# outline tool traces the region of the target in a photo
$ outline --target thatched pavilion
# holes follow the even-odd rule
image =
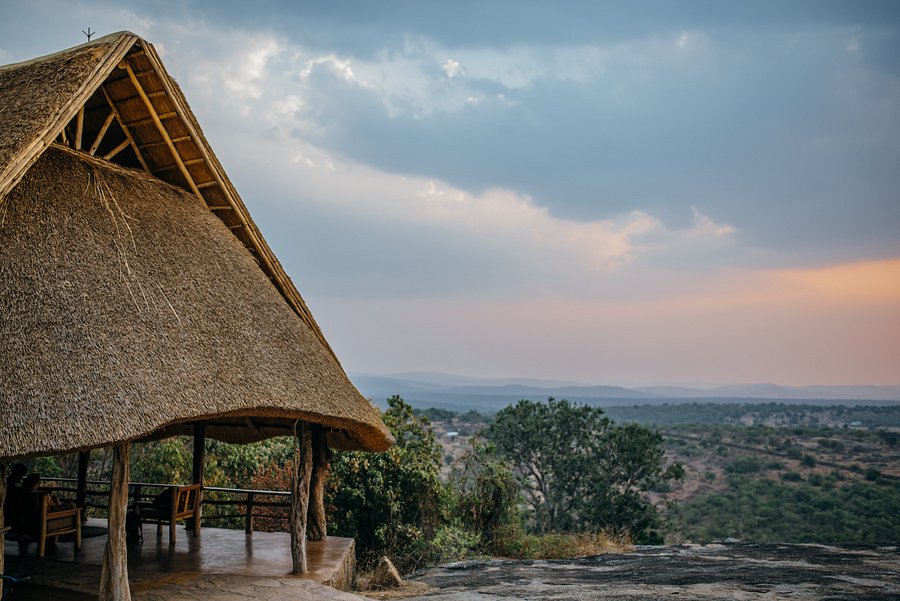
[[[114,464],[110,494],[109,533],[101,581],[101,599],[129,599],[124,524],[127,500],[129,442],[189,433],[195,435],[195,481],[201,481],[203,437],[242,443],[280,435],[296,435],[291,522],[295,570],[304,570],[307,518],[313,538],[325,536],[321,492],[330,448],[382,451],[394,442],[376,411],[351,384],[300,295],[263,238],[210,147],[177,84],[168,75],[151,43],[124,31],[47,57],[0,67],[0,451],[0,465],[29,456],[81,452],[82,473],[91,449],[113,446]]]

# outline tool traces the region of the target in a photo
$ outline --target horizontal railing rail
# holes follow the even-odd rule
[[[203,521],[214,520],[243,519],[245,532],[251,535],[254,528],[254,518],[262,518],[269,520],[287,521],[289,517],[287,511],[273,514],[272,509],[289,509],[291,493],[286,491],[203,486],[204,493],[201,504],[213,507],[228,507],[243,508],[243,513],[219,513],[203,515]],[[129,498],[134,502],[139,502],[156,497],[159,492],[148,492],[144,489],[156,491],[168,488],[177,488],[179,484],[167,483],[129,482]],[[85,506],[108,511],[108,503],[96,503],[87,500],[97,497],[109,497],[110,482],[105,480],[85,480]],[[78,489],[70,485],[77,482],[77,478],[61,477],[47,477],[44,481],[55,485],[44,485],[44,489],[56,492],[77,493]],[[259,509],[268,510],[261,513]],[[106,489],[97,489],[98,486]]]

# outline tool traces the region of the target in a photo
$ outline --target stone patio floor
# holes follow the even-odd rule
[[[352,540],[334,536],[320,542],[307,542],[310,572],[302,576],[291,576],[290,537],[285,533],[254,532],[250,537],[242,531],[203,527],[199,538],[182,528],[178,528],[176,545],[170,547],[166,528],[159,537],[155,527],[145,528],[143,544],[129,544],[128,565],[132,594],[135,601],[234,601],[252,599],[264,601],[307,601],[330,599],[342,601],[358,601],[364,597],[332,589],[321,584],[330,580],[348,553],[352,553]],[[12,600],[46,599],[51,595],[59,597],[56,601],[96,599],[106,535],[84,538],[82,549],[75,554],[73,542],[61,541],[48,547],[45,559],[36,557],[36,543],[21,545],[14,541],[6,541],[6,574],[31,577],[31,581],[16,588]],[[87,531],[97,533],[106,520],[89,520]]]

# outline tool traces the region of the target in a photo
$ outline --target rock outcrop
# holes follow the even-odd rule
[[[663,547],[639,547],[630,553],[601,555],[571,560],[527,561],[473,561],[447,565],[415,574],[411,580],[423,582],[437,589],[431,594],[412,598],[421,601],[439,598],[443,601],[510,601],[522,599],[645,601],[660,599],[730,599],[755,600],[784,598],[799,601],[826,599],[830,601],[883,601],[900,599],[900,547],[868,545],[829,546],[819,545],[736,543]]]

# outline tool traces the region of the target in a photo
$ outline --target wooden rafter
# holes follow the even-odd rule
[[[155,117],[149,117],[143,118],[128,122],[127,125],[130,127],[136,127],[155,123]],[[157,116],[160,120],[164,120],[172,118],[177,116],[177,113],[173,112],[158,114]]]
[[[120,116],[111,97],[105,88],[106,87],[101,87],[105,97],[118,123],[134,150],[135,154],[143,168],[148,173],[152,173],[148,166],[141,153],[139,148],[124,121]]]
[[[152,142],[142,145],[141,148],[144,149],[152,148],[161,146],[165,146],[168,144],[164,141],[160,141],[156,142]],[[191,140],[191,136],[182,136],[170,139],[173,143],[177,143],[189,141]]]
[[[82,105],[79,110],[77,114],[76,121],[76,130],[74,144],[74,150],[81,150],[82,138],[84,122],[84,106]]]
[[[167,145],[181,172],[194,194],[204,202],[206,202],[181,158],[160,118],[155,109],[150,99],[146,94],[142,86],[127,60],[123,60],[120,64],[127,72],[130,80],[142,99],[146,107],[154,121],[159,132],[167,143]]]
[[[115,112],[111,110],[104,122],[99,132],[91,146],[88,152],[91,156],[94,156],[110,126],[115,118]]]
[[[103,158],[108,161],[118,154],[126,148],[132,143],[126,138],[118,145],[113,149],[104,155]]]

